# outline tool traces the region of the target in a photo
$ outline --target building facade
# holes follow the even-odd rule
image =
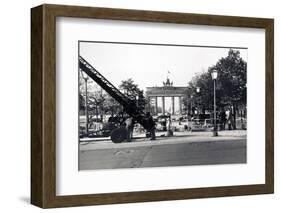
[[[186,99],[188,92],[188,88],[186,87],[178,87],[173,85],[173,81],[172,83],[168,77],[167,79],[164,83],[163,81],[163,86],[147,87],[146,90],[146,96],[148,100],[148,110],[154,115],[162,114],[166,114],[168,113],[172,115],[179,114],[177,115],[182,115],[183,113],[183,101],[185,97]]]

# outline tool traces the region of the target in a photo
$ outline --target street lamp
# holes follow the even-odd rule
[[[217,70],[213,70],[212,74],[211,72],[212,79],[214,82],[214,123],[213,136],[218,136],[217,128],[216,119],[216,82],[218,74]]]
[[[191,114],[193,118],[193,95],[190,96],[191,100]]]
[[[138,110],[139,107],[139,95],[136,95],[136,104]]]
[[[86,134],[88,137],[88,96],[87,87],[88,75],[84,75],[82,70],[81,73],[83,80],[84,78],[85,84],[85,111],[86,121],[85,126]]]
[[[196,91],[199,97],[200,93],[199,95],[200,91],[200,87],[196,87]],[[198,104],[199,101],[199,99],[196,100],[198,101],[198,102],[197,103],[198,107],[198,114],[200,114],[200,110],[199,107],[200,103],[199,102]]]

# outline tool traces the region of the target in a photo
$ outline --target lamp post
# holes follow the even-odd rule
[[[218,136],[217,128],[216,119],[216,82],[218,74],[217,70],[213,70],[212,74],[211,72],[212,79],[214,82],[214,123],[213,136]]]
[[[81,71],[82,78],[84,79],[85,83],[85,111],[86,121],[85,126],[86,134],[88,137],[88,97],[87,86],[88,76],[83,74],[83,71]]]
[[[139,95],[136,95],[136,104],[138,110],[139,107]]]
[[[193,95],[190,96],[191,100],[191,114],[193,118]]]
[[[196,99],[199,101],[197,102],[198,108],[198,114],[200,114],[200,108],[199,110],[200,100]],[[200,87],[196,87],[196,91],[199,97],[200,90]],[[199,103],[198,104],[198,102],[199,102]]]

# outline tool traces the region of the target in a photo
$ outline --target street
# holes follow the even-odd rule
[[[158,137],[156,141],[151,141],[147,139],[143,138],[136,139],[132,142],[128,143],[115,144],[109,141],[103,142],[92,142],[80,144],[79,161],[79,170],[107,169],[126,168],[158,167],[167,166],[201,165],[225,164],[246,163],[246,135],[236,134],[229,134],[226,130],[224,135],[221,131],[221,135],[217,137],[210,137],[209,133],[200,134],[194,133],[190,135],[176,135],[172,137]]]

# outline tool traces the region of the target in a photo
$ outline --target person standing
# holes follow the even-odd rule
[[[150,135],[151,139],[149,140],[154,140],[156,139],[155,132],[155,127],[156,123],[154,122],[153,118],[149,112],[147,112],[146,115],[147,124],[147,128],[150,133]]]
[[[232,130],[232,115],[231,108],[228,110],[227,117],[228,130]]]
[[[167,136],[172,136],[173,134],[173,132],[171,128],[172,123],[171,116],[169,113],[167,121]]]
[[[133,134],[134,125],[134,121],[132,117],[128,117],[125,121],[127,133],[127,142],[131,142]]]
[[[226,118],[226,114],[223,108],[220,113],[220,117],[221,129],[224,130],[225,130]]]

